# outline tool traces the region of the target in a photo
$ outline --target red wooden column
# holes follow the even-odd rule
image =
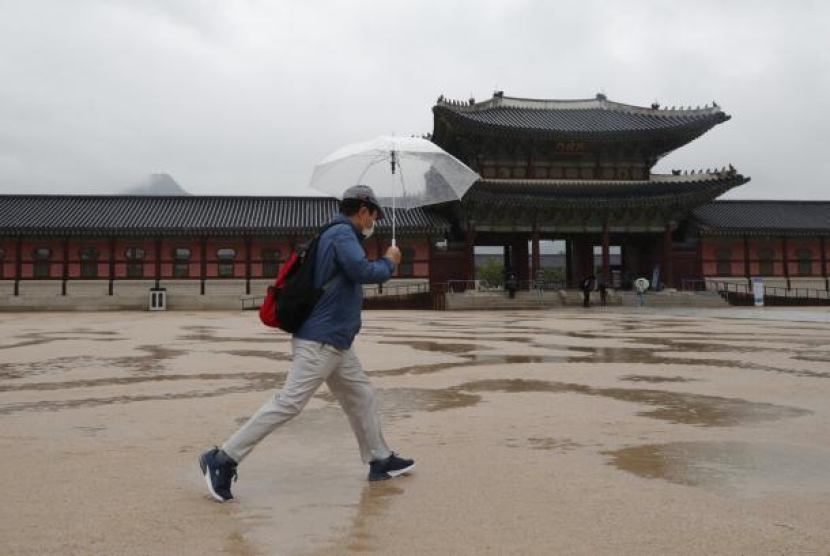
[[[19,296],[19,285],[22,278],[22,247],[23,241],[22,236],[18,236],[17,240],[18,239],[16,247],[15,273],[14,292],[14,296]]]
[[[467,275],[466,280],[475,280],[475,239],[476,233],[473,221],[469,220],[467,224],[466,242],[467,256],[468,254]]]
[[[533,225],[532,238],[532,258],[531,262],[532,272],[531,279],[535,281],[539,272],[541,267],[540,250],[540,238],[538,220],[535,220]]]
[[[156,238],[155,243],[155,259],[154,282],[155,280],[154,288],[160,288],[161,270],[161,262],[162,238]]]
[[[665,278],[664,282],[670,287],[674,287],[674,280],[672,258],[672,237],[671,224],[667,225],[664,233],[663,250],[663,255],[664,263],[663,274]]]
[[[67,291],[67,284],[69,277],[69,244],[70,240],[69,236],[65,236],[63,244],[63,253],[62,276],[62,280],[61,295],[66,297]]]
[[[747,236],[744,236],[743,239],[744,263],[744,273],[749,287],[753,286],[752,285],[751,280],[751,272],[749,250],[749,240]]]
[[[826,238],[822,236],[820,239],[821,259],[822,272],[822,276],[825,281],[826,290],[830,293],[830,280],[828,280],[827,262],[826,249]]]
[[[566,287],[571,287],[574,282],[573,253],[572,238],[565,238],[565,254],[566,276]]]
[[[246,295],[250,295],[251,289],[252,265],[251,259],[252,249],[252,239],[249,235],[244,238],[245,252],[245,267],[246,289]]]
[[[115,266],[116,241],[115,237],[111,237],[109,247],[109,270],[108,275],[109,273],[108,295],[112,296],[114,293]]]
[[[205,289],[207,274],[207,237],[203,236],[200,240],[200,295],[205,295]]]
[[[611,279],[610,260],[610,226],[609,217],[606,217],[603,223],[602,252],[603,276],[602,280],[605,284],[609,284]]]
[[[789,290],[791,286],[790,280],[789,267],[789,263],[788,244],[786,236],[782,236],[781,240],[782,242],[782,256],[784,264],[784,267],[783,267],[787,290]]]

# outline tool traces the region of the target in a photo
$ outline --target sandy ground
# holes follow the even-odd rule
[[[348,423],[330,394],[322,389],[301,416],[264,441],[240,468],[235,503],[217,504],[208,499],[196,460],[202,450],[223,440],[280,387],[290,363],[288,336],[262,328],[254,313],[116,313],[0,314],[0,469],[4,494],[0,510],[0,553],[12,555],[163,554],[299,555],[384,554],[413,555],[829,555],[830,547],[830,311],[634,311],[592,309],[539,312],[369,312],[356,348],[378,391],[386,436],[394,448],[418,461],[415,474],[390,481],[368,484]]]

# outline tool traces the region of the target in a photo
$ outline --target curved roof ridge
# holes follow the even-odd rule
[[[704,115],[722,113],[722,109],[714,100],[711,107],[707,104],[702,107],[677,107],[665,108],[656,103],[651,106],[639,106],[608,100],[604,94],[598,94],[592,99],[541,99],[504,96],[502,92],[495,92],[493,97],[484,101],[476,102],[472,98],[468,101],[464,101],[449,99],[441,95],[438,99],[436,104],[460,112],[478,112],[498,108],[513,108],[535,110],[565,110],[598,109],[618,111],[634,114],[653,115]]]

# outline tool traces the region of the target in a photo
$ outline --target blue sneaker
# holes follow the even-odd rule
[[[220,453],[220,449],[216,447],[202,454],[199,460],[200,467],[205,478],[210,493],[213,498],[220,502],[223,502],[234,499],[231,490],[231,483],[237,479],[237,464],[230,458],[225,455],[223,459],[227,461],[223,463],[217,463],[217,458]]]
[[[399,476],[410,472],[415,467],[414,460],[410,459],[405,459],[398,457],[394,452],[387,458],[382,460],[378,460],[370,462],[370,471],[368,477],[368,481],[375,481],[384,480]]]

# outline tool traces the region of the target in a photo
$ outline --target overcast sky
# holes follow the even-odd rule
[[[432,107],[438,97],[487,99],[497,88],[509,96],[562,99],[591,98],[601,90],[612,100],[639,105],[696,106],[717,101],[733,118],[660,162],[655,171],[720,167],[731,163],[753,180],[724,198],[830,199],[830,3],[815,1],[553,1],[397,1],[135,0],[0,0],[0,193],[112,193],[142,181],[150,173],[168,173],[193,194],[304,195],[314,163],[343,144],[385,133],[420,134],[432,132]]]

